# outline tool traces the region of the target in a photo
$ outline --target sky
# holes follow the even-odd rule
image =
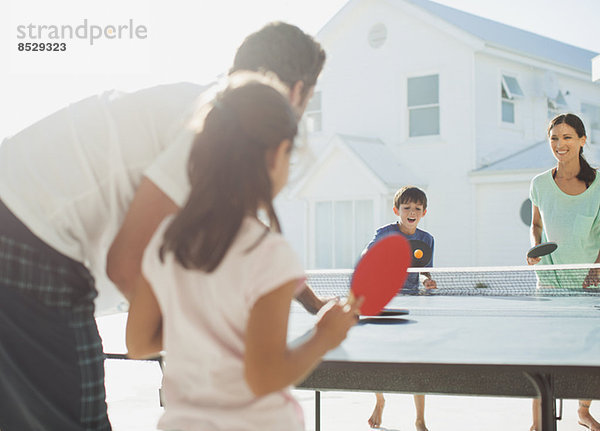
[[[209,0],[105,0],[101,2],[86,0],[11,0],[0,2],[0,139],[16,132],[42,117],[76,100],[112,88],[128,91],[163,83],[182,81],[206,83],[227,71],[237,47],[247,35],[272,20],[283,20],[297,25],[309,34],[315,34],[346,4],[346,0]],[[550,0],[438,0],[439,3],[600,53],[600,30],[596,22],[600,17],[600,0],[571,0],[567,3]],[[18,52],[19,32],[29,32],[28,25],[33,24],[33,36],[43,36],[28,41],[61,42],[42,26],[83,26],[85,22],[88,32],[80,39],[71,39],[63,52]],[[106,39],[90,40],[93,25],[106,32],[109,25],[116,29],[123,24],[139,32],[127,40],[127,30],[123,31],[121,40],[111,41]]]

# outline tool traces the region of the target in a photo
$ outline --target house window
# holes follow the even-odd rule
[[[524,95],[519,84],[517,79],[514,77],[506,75],[502,75],[501,86],[501,97],[502,101],[501,114],[502,122],[513,124],[515,123],[515,98],[523,97]]]
[[[560,114],[564,112],[568,111],[568,106],[563,94],[559,89],[557,96],[553,98],[549,97],[547,98],[548,112],[548,119],[551,119]]]
[[[421,76],[407,79],[407,103],[409,115],[409,136],[413,137],[433,135],[440,135],[440,129],[439,89],[439,75]]]
[[[345,201],[333,201],[317,202],[315,208],[315,259],[316,267],[320,269],[343,268],[353,268],[362,252],[373,236],[373,201],[369,200]]]
[[[600,142],[600,106],[585,103],[581,103],[581,111],[583,119],[585,123],[586,131],[590,143],[596,143]]]
[[[308,132],[318,132],[322,131],[322,122],[321,99],[321,93],[319,90],[318,92],[314,92],[313,96],[308,103],[305,112],[305,120],[306,118]]]

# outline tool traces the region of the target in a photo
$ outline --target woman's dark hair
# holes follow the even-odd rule
[[[248,216],[256,216],[259,208],[265,208],[273,230],[280,231],[279,223],[272,204],[273,189],[267,166],[267,152],[276,150],[284,140],[293,141],[297,131],[297,125],[294,113],[287,99],[273,87],[253,81],[236,88],[229,88],[216,97],[204,120],[203,128],[195,137],[188,164],[188,172],[191,188],[188,200],[165,232],[160,252],[161,260],[166,252],[172,251],[176,259],[183,267],[200,269],[211,272],[219,265],[237,234],[244,218]]]
[[[553,128],[560,124],[567,124],[573,128],[579,138],[583,137],[587,137],[583,121],[576,115],[569,113],[564,113],[558,115],[551,120],[548,128],[547,135],[550,136]],[[580,170],[576,178],[585,183],[587,188],[592,184],[596,177],[596,170],[592,167],[589,164],[583,155],[583,147],[581,147],[579,151],[579,156]]]

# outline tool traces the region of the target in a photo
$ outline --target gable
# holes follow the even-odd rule
[[[378,178],[354,155],[340,145],[334,145],[326,155],[315,167],[298,192],[300,197],[318,200],[323,199],[344,199],[348,198],[355,199],[361,196],[371,196],[375,193],[386,193],[386,188]]]

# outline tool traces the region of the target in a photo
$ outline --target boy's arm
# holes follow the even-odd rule
[[[434,289],[437,288],[437,284],[435,280],[431,279],[430,273],[422,273],[426,278],[423,282],[423,284],[426,290]]]
[[[432,273],[426,272],[422,272],[421,274],[427,278],[423,282],[424,287],[428,290],[437,288],[437,283],[432,279],[431,274]],[[434,244],[434,239],[435,238],[431,237],[431,247],[432,253],[430,261],[427,263],[426,267],[433,267]]]
[[[361,253],[361,257],[366,254],[369,249],[378,241],[384,237],[385,235],[381,228],[377,229],[372,240],[366,246]]]

